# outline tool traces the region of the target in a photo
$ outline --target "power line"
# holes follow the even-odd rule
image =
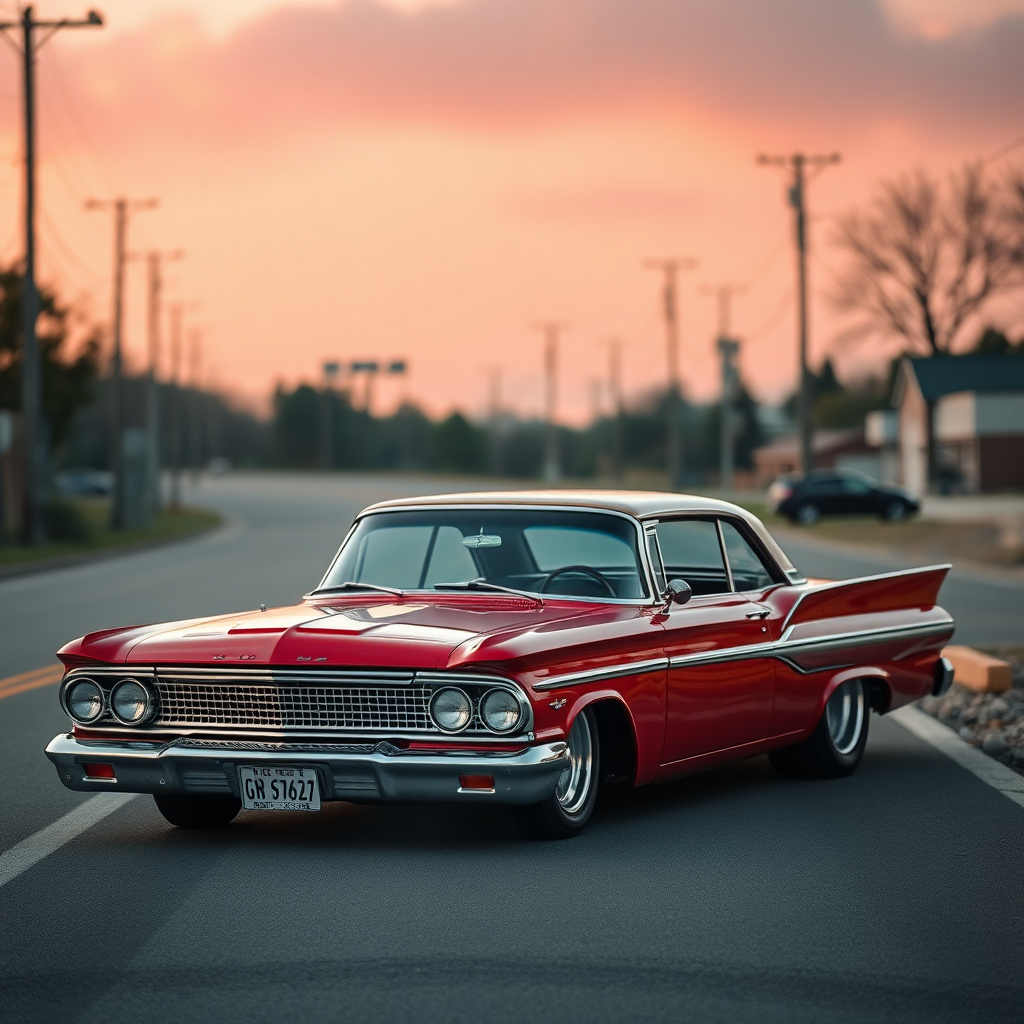
[[[555,425],[558,347],[561,334],[570,326],[566,323],[555,319],[534,323],[533,328],[541,333],[544,339],[545,395],[544,409],[545,413],[546,435],[545,478],[549,481],[557,481],[561,474],[560,459],[556,423]]]
[[[997,162],[1018,148],[1024,145],[1024,136],[1023,134],[1010,142],[1000,147],[988,156],[981,162],[986,165]]]

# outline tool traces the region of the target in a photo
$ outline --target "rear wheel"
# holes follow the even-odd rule
[[[771,752],[769,758],[774,768],[783,776],[798,778],[835,778],[852,774],[861,759],[868,735],[869,709],[863,684],[860,680],[850,680],[840,685],[832,694],[814,731],[808,739],[793,746]]]
[[[226,795],[200,795],[158,794],[153,796],[157,807],[168,822],[176,826],[186,828],[214,828],[226,826],[233,820],[241,808],[241,802],[237,797]]]
[[[898,501],[892,501],[887,504],[883,510],[882,516],[885,521],[892,522],[900,522],[907,518],[907,509],[905,503]]]
[[[807,526],[812,525],[818,521],[820,517],[820,511],[817,505],[808,502],[800,505],[796,511],[795,518],[796,522],[802,525]]]
[[[578,715],[573,724],[568,738],[569,766],[564,770],[552,795],[539,803],[513,808],[519,828],[529,837],[547,839],[565,839],[579,834],[592,814],[596,800],[600,768],[600,749],[597,722],[592,709],[587,708]]]

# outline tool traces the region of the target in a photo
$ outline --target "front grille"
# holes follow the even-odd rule
[[[283,731],[420,732],[435,732],[428,714],[429,688],[421,686],[281,686],[270,684],[183,682],[158,679],[159,709],[155,725],[172,727],[204,727],[251,728]]]

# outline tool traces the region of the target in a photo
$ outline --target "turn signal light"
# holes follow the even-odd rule
[[[492,790],[495,788],[494,777],[489,775],[459,775],[460,787],[465,790]]]
[[[108,779],[113,780],[116,778],[113,764],[97,763],[85,763],[83,766],[87,778]]]

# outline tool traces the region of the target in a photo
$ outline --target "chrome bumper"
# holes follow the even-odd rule
[[[430,752],[402,750],[388,743],[343,745],[184,740],[167,743],[80,740],[69,734],[58,734],[44,750],[55,766],[62,783],[69,789],[87,792],[116,791],[120,792],[239,795],[237,767],[247,765],[288,765],[314,768],[318,772],[322,799],[362,801],[459,801],[468,799],[510,804],[531,804],[550,796],[569,761],[565,742],[541,744],[512,752],[450,751]],[[486,775],[494,777],[494,789],[462,789],[459,775]],[[83,765],[88,762],[114,765],[114,780],[86,776]]]

